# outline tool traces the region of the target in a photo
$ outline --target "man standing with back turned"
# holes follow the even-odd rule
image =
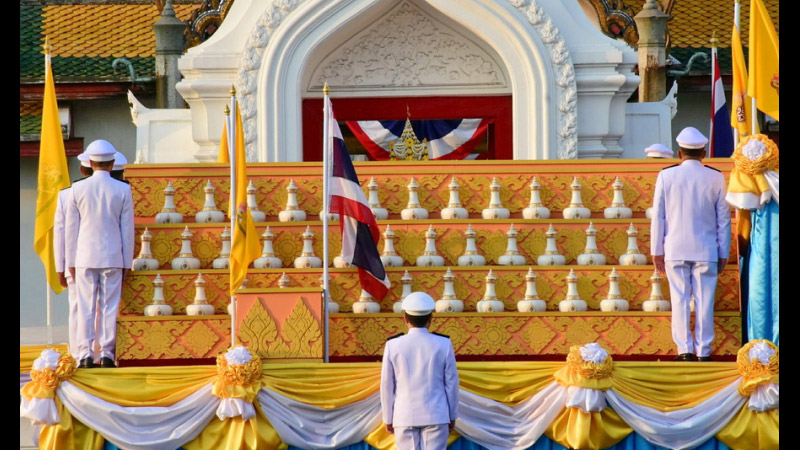
[[[403,300],[404,320],[409,327],[408,334],[396,336],[388,340],[384,349],[380,391],[383,420],[389,433],[394,433],[398,450],[442,450],[446,448],[449,431],[454,428],[457,412],[459,383],[453,347],[448,337],[427,331],[436,302],[424,292],[413,292]]]
[[[132,264],[134,241],[132,196],[130,186],[111,177],[109,172],[113,169],[115,149],[108,141],[98,140],[91,143],[86,150],[94,171],[91,177],[73,185],[68,203],[66,227],[66,256],[69,269],[76,281],[78,292],[77,344],[78,348],[79,367],[86,368],[94,367],[95,356],[99,357],[101,367],[114,367],[116,332],[116,320],[120,300],[122,281]],[[99,355],[93,355],[95,337],[101,349]],[[96,314],[99,321],[98,332],[95,336],[95,326]]]
[[[714,331],[714,299],[718,273],[722,272],[729,256],[731,232],[730,222],[731,212],[725,199],[726,191],[724,176],[716,169],[702,165],[702,159],[706,156],[705,145],[708,141],[696,128],[687,127],[675,138],[680,148],[678,153],[681,163],[664,169],[659,173],[656,184],[653,205],[653,217],[651,223],[651,252],[656,270],[666,275],[669,282],[672,311],[672,335],[678,349],[677,361],[693,361],[697,355],[699,361],[710,361]],[[693,294],[695,299],[695,321],[694,338],[690,327],[690,301]]]

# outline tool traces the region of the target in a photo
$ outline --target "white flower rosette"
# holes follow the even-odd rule
[[[739,388],[739,393],[744,396],[749,396],[748,407],[751,411],[765,412],[779,407],[779,352],[777,347],[771,342],[764,340],[757,340],[749,343],[740,349],[737,359],[737,366],[742,377],[742,381]]]
[[[596,343],[591,343],[581,346],[572,346],[567,357],[567,365],[553,375],[559,383],[567,388],[568,396],[565,406],[578,408],[585,413],[602,411],[607,405],[604,391],[611,387],[610,377],[613,366],[613,361],[606,350]]]
[[[243,346],[238,346],[228,350],[225,354],[217,357],[217,370],[218,374],[214,382],[212,393],[222,399],[215,413],[220,420],[241,416],[245,421],[255,417],[256,413],[253,403],[261,387],[261,378],[262,368],[260,359]]]
[[[20,391],[21,398],[20,407],[20,417],[31,419],[34,425],[52,425],[60,422],[60,418],[55,400],[56,390],[61,382],[72,376],[76,369],[76,363],[74,359],[69,353],[61,354],[49,348],[42,351],[41,355],[33,362],[31,373],[31,381],[25,384]]]

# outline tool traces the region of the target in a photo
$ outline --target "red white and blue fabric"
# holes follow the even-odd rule
[[[380,233],[376,220],[370,208],[366,197],[359,184],[357,176],[342,137],[340,128],[334,118],[329,98],[325,98],[330,116],[328,122],[331,154],[329,160],[332,164],[329,176],[330,213],[337,213],[341,216],[339,222],[342,235],[342,259],[357,268],[362,289],[379,301],[384,298],[390,286],[388,276],[383,266],[377,249]]]
[[[455,160],[468,159],[474,148],[483,138],[492,119],[456,119],[452,120],[411,120],[412,129],[419,140],[427,139],[428,159],[433,160]],[[400,140],[405,124],[405,120],[393,121],[346,121],[348,126],[366,150],[370,160],[389,160],[392,142]]]
[[[721,79],[716,49],[712,49],[712,82],[711,115],[709,153],[711,157],[730,157],[734,151],[733,130],[730,124],[730,115],[727,107],[722,80]]]

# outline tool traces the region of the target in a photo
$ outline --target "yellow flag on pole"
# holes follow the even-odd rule
[[[771,19],[761,0],[751,0],[749,39],[749,72],[748,95],[756,99],[757,108],[779,121],[779,45],[778,38]]]
[[[229,154],[228,144],[227,123],[227,117],[229,113],[227,106],[225,111],[226,119],[223,125],[222,137],[221,138],[217,162],[222,163],[230,163]]]
[[[246,276],[249,264],[259,257],[261,252],[259,237],[256,230],[253,219],[247,206],[247,200],[246,193],[248,182],[246,174],[246,167],[245,146],[240,112],[237,104],[235,108],[235,121],[236,125],[235,136],[235,161],[236,199],[235,220],[233,234],[233,243],[230,258],[230,294],[238,289]]]
[[[737,132],[740,139],[745,136],[750,134],[752,118],[749,109],[751,102],[751,97],[747,95],[748,74],[745,62],[738,28],[734,24],[731,38],[732,68],[733,75],[732,82],[732,94],[731,125]],[[756,133],[760,132],[756,122]]]
[[[34,240],[34,250],[40,257],[44,265],[48,283],[57,295],[65,289],[60,285],[55,267],[55,262],[53,248],[53,237],[54,219],[59,191],[70,186],[69,175],[51,67],[49,45],[46,40],[45,47],[45,81],[40,142],[37,197]]]

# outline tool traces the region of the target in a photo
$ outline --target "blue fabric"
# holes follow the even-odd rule
[[[415,134],[420,141],[424,139],[431,141],[438,139],[450,133],[461,124],[462,119],[444,119],[442,120],[411,120],[411,125]],[[399,120],[397,121],[379,121],[383,126],[396,136],[400,137],[405,125],[405,120]]]
[[[659,447],[649,443],[642,437],[634,432],[618,443],[608,450],[667,450],[663,447]],[[551,440],[547,436],[543,436],[527,450],[566,450],[567,448]],[[453,442],[448,448],[448,450],[486,450],[485,448],[467,439],[462,437]],[[724,444],[715,438],[711,438],[703,444],[695,448],[699,450],[731,450]],[[378,450],[363,441],[359,443],[337,449],[338,450]],[[102,450],[120,450],[115,446],[106,440]],[[299,447],[289,446],[287,450],[305,450]],[[179,450],[183,450],[182,446]]]
[[[773,200],[766,204],[763,209],[752,211],[752,231],[750,237],[748,303],[747,326],[749,340],[764,339],[772,341],[775,345],[779,345],[779,205]]]

